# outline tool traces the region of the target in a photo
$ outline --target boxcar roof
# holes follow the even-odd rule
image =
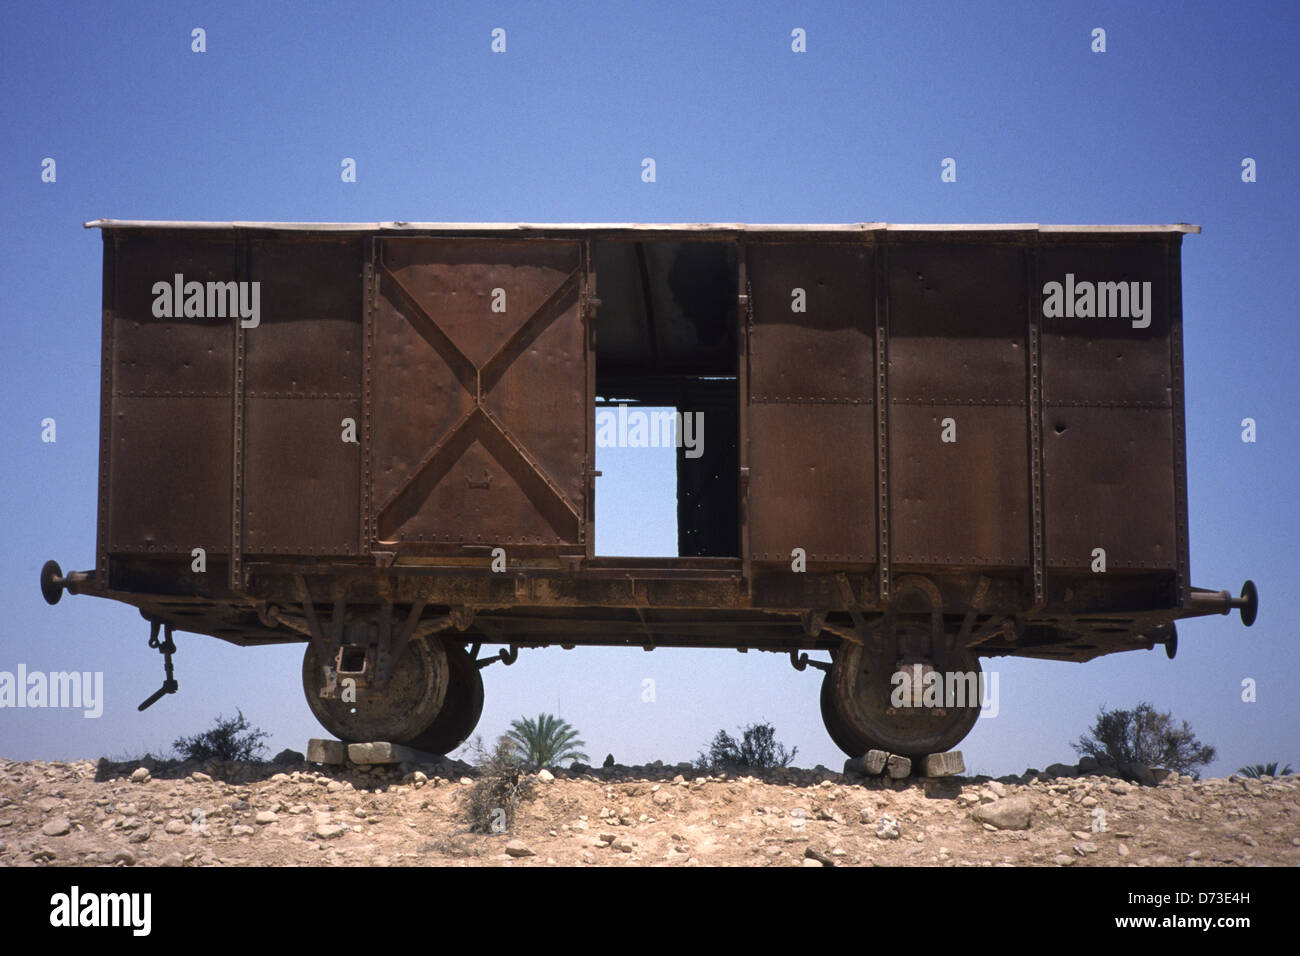
[[[627,233],[762,233],[856,234],[876,232],[1007,232],[1132,234],[1155,233],[1201,233],[1201,226],[1182,223],[1151,225],[1042,225],[1035,223],[970,224],[906,224],[875,222],[834,224],[668,223],[405,222],[401,221],[359,223],[315,222],[191,221],[164,221],[97,219],[84,223],[85,228],[119,229],[196,230],[247,230],[362,233],[385,232],[465,232],[507,234],[528,234],[554,232]]]

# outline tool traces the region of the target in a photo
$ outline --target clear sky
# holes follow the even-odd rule
[[[1258,623],[1247,631],[1234,615],[1183,623],[1179,659],[1135,651],[1083,665],[998,659],[1000,714],[980,721],[962,746],[968,769],[999,774],[1074,758],[1068,743],[1088,728],[1099,709],[1151,700],[1219,749],[1211,774],[1274,758],[1300,765],[1297,671],[1297,282],[1296,251],[1300,3],[461,3],[11,4],[0,27],[0,396],[0,669],[103,671],[106,702],[98,720],[67,710],[0,710],[0,755],[28,760],[158,752],[239,707],[279,751],[321,734],[300,694],[300,645],[244,650],[207,637],[178,634],[180,692],[138,715],[135,706],[161,684],[161,663],[134,608],[80,596],[46,607],[36,585],[41,562],[53,556],[67,569],[93,568],[99,419],[101,235],[80,226],[92,218],[250,220],[1201,223],[1205,233],[1184,239],[1183,272],[1192,583],[1231,590],[1253,577],[1263,597]],[[479,731],[491,738],[517,716],[557,710],[580,730],[592,758],[691,760],[717,730],[767,719],[804,766],[843,761],[820,724],[817,672],[795,673],[781,656],[752,652],[551,648],[484,670],[488,696]],[[671,551],[673,531],[645,502],[670,500],[671,459],[628,449],[602,458],[601,495],[625,504],[600,514],[599,551],[632,554]],[[940,182],[943,158],[957,159],[957,182]],[[356,159],[357,182],[341,182],[342,158]],[[642,158],[656,159],[657,182],[641,182]],[[1257,420],[1257,442],[1240,440],[1244,417]],[[506,30],[506,53],[490,51],[492,29]],[[206,53],[191,52],[193,28],[206,30]],[[41,442],[43,418],[56,419],[56,442]],[[1243,158],[1256,160],[1257,182],[1242,182]],[[806,53],[791,51],[793,29],[806,30]],[[1242,680],[1257,681],[1257,701],[1242,702]],[[55,159],[56,181],[41,181],[45,158]],[[1105,30],[1106,52],[1091,52],[1097,27]],[[644,679],[655,680],[655,702],[643,702]]]

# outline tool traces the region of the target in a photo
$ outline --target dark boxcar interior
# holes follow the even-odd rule
[[[702,413],[707,431],[701,456],[677,455],[678,556],[739,557],[740,549],[738,493],[738,375],[737,251],[734,243],[692,242],[599,241],[592,244],[600,304],[596,320],[596,407],[601,408],[622,404],[673,408],[683,413]]]

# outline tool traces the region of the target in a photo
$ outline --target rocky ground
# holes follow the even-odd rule
[[[845,776],[826,769],[765,771],[761,776],[703,775],[686,765],[558,770],[525,777],[532,796],[521,800],[509,833],[471,833],[467,810],[477,771],[455,761],[376,768],[314,766],[286,751],[279,763],[17,762],[0,759],[0,865],[217,866],[283,865],[662,866],[732,865],[765,866],[917,865],[928,866],[1295,866],[1300,864],[1300,776],[1201,780],[1169,773],[1155,785],[1126,781],[1101,768],[1055,766],[1016,777],[889,778]]]

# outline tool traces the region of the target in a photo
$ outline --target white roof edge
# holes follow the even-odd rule
[[[316,222],[190,221],[96,219],[83,223],[84,228],[225,229],[270,229],[282,231],[313,231],[317,232],[434,231],[448,232],[467,231],[521,232],[555,230],[582,231],[710,232],[717,231],[753,232],[860,233],[882,231],[917,232],[986,232],[991,231],[1057,233],[1151,233],[1170,232],[1199,234],[1202,227],[1185,223],[1150,225],[1041,225],[1037,223],[902,224],[877,222],[832,224],[680,223],[536,223],[514,222],[408,222],[402,221],[359,223]]]

